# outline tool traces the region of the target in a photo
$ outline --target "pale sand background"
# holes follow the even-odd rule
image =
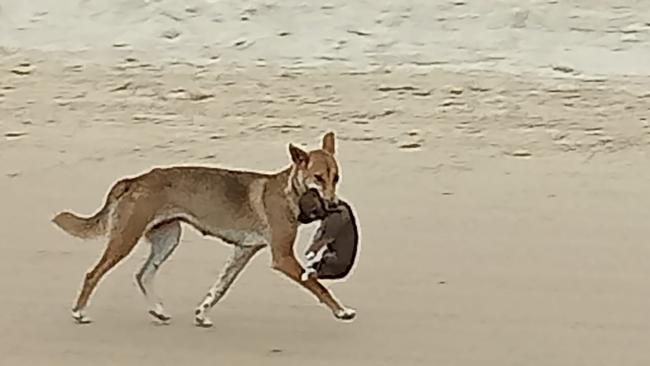
[[[650,365],[650,244],[647,239],[650,196],[648,157],[650,105],[650,1],[621,1],[278,1],[1,0],[0,4],[0,230],[0,365],[574,365]],[[360,312],[352,324],[339,323],[308,294],[269,268],[269,251],[261,252],[212,314],[217,326],[208,330],[192,327],[192,310],[216,276],[230,248],[186,229],[181,246],[160,273],[158,287],[174,319],[170,327],[153,326],[132,277],[148,250],[143,245],[103,281],[91,301],[90,314],[97,322],[84,328],[74,325],[68,313],[83,275],[102,250],[101,240],[84,243],[57,231],[48,220],[61,208],[93,213],[113,180],[159,165],[196,163],[267,170],[281,169],[288,163],[287,142],[316,146],[324,130],[336,130],[343,178],[340,193],[355,205],[363,233],[358,265],[347,281],[330,285],[337,297]],[[315,226],[304,227],[297,248],[301,253]]]

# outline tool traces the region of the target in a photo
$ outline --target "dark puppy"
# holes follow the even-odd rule
[[[305,224],[321,219],[321,224],[314,237],[312,243],[305,253],[308,261],[306,269],[302,276],[302,281],[306,280],[314,274],[320,279],[341,279],[349,273],[355,261],[359,237],[356,219],[351,208],[348,203],[340,199],[337,208],[326,210],[322,199],[316,190],[311,189],[301,197],[299,202],[300,212],[298,222]]]

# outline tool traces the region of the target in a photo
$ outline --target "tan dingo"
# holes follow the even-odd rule
[[[80,323],[90,323],[85,311],[91,294],[103,276],[130,253],[143,235],[151,244],[150,256],[136,275],[137,283],[150,305],[149,313],[157,319],[164,322],[170,320],[154,290],[153,283],[156,272],[178,245],[181,232],[181,222],[191,225],[206,235],[219,238],[233,246],[233,252],[219,277],[195,311],[195,325],[206,327],[213,325],[206,313],[221,299],[252,257],[264,247],[270,246],[273,267],[307,289],[329,308],[338,319],[349,320],[355,317],[355,311],[342,306],[318,280],[301,281],[303,269],[294,256],[293,246],[297,233],[298,200],[310,187],[319,190],[326,204],[334,205],[336,201],[336,185],[339,178],[337,162],[335,158],[335,138],[333,132],[323,135],[322,148],[307,152],[289,143],[289,148],[292,164],[282,171],[272,174],[193,166],[176,166],[154,169],[135,177],[121,179],[112,186],[102,208],[91,217],[84,218],[69,212],[58,213],[53,219],[54,223],[71,235],[82,238],[89,238],[105,235],[109,238],[106,249],[96,265],[85,276],[82,288],[72,312],[75,320]]]

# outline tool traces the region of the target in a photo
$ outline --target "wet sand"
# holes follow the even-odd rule
[[[650,59],[648,5],[642,2],[602,1],[503,1],[492,5],[459,1],[329,3],[202,1],[141,1],[22,2],[10,0],[0,3],[0,224],[1,363],[33,365],[174,365],[178,364],[359,365],[649,365],[650,355],[645,348],[650,331],[650,248],[647,239],[650,196],[648,163],[650,83],[645,60]],[[88,310],[95,323],[80,327],[72,322],[69,311],[84,273],[103,251],[103,240],[83,242],[59,232],[48,220],[59,210],[93,213],[113,180],[161,165],[199,164],[270,171],[282,169],[289,163],[288,142],[312,149],[326,130],[336,131],[342,179],[339,194],[354,205],[362,228],[359,260],[348,280],[327,284],[341,301],[359,311],[354,323],[339,323],[312,296],[270,269],[270,252],[262,251],[213,311],[214,329],[199,329],[192,326],[192,310],[217,276],[230,248],[185,228],[180,247],[161,271],[156,285],[174,319],[167,327],[152,323],[132,277],[148,253],[143,243],[99,285]],[[303,226],[295,249],[301,254],[316,226]]]

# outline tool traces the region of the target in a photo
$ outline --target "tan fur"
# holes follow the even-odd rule
[[[69,234],[84,239],[88,239],[107,234],[106,233],[108,223],[109,213],[117,200],[125,193],[129,186],[129,180],[125,179],[119,181],[112,186],[109,192],[102,208],[92,216],[87,218],[83,218],[69,212],[64,212],[60,213],[53,218],[53,222]]]
[[[298,198],[307,190],[307,186],[318,186],[326,201],[336,200],[336,178],[338,174],[338,166],[334,157],[334,134],[330,132],[324,135],[321,149],[306,152],[291,144],[288,148],[293,162],[288,168],[273,174],[195,166],[175,166],[164,168],[156,168],[135,177],[119,180],[110,190],[102,208],[91,217],[84,218],[69,212],[58,213],[52,221],[69,234],[82,238],[89,238],[101,235],[108,235],[108,243],[104,253],[95,267],[86,274],[82,288],[73,311],[76,319],[81,322],[87,321],[82,312],[86,307],[91,293],[104,275],[131,252],[140,239],[159,227],[175,222],[186,222],[206,235],[217,237],[235,246],[235,251],[229,265],[197,311],[196,321],[204,325],[209,323],[204,313],[222,296],[246,263],[260,248],[271,246],[273,267],[306,288],[331,309],[338,318],[351,319],[355,312],[343,308],[327,289],[316,280],[300,282],[303,269],[294,256],[293,247],[297,232]]]

